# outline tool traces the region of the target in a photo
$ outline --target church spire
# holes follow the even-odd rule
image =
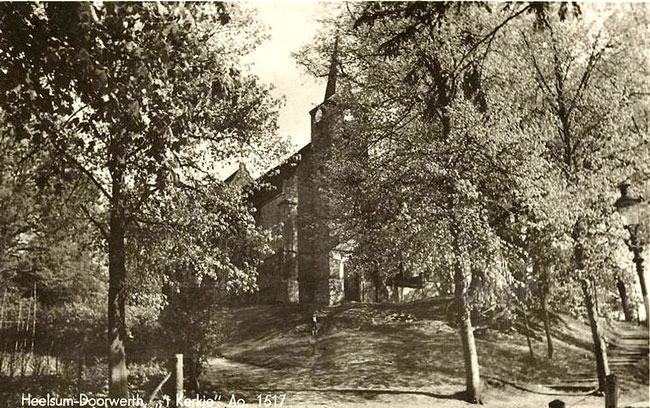
[[[328,80],[326,88],[325,96],[324,100],[326,100],[332,96],[336,93],[336,82],[338,71],[338,35],[335,39],[333,52],[332,54],[328,76]]]

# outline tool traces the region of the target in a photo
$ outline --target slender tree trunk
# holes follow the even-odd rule
[[[83,350],[81,350],[82,352],[81,354],[77,356],[76,362],[77,376],[77,390],[79,393],[83,392],[83,386],[82,388],[83,378],[83,369],[84,365],[83,356]]]
[[[375,287],[375,302],[378,303],[389,300],[388,297],[385,280],[382,278],[378,269],[374,269],[373,274],[373,280]]]
[[[629,305],[629,300],[628,298],[625,284],[621,278],[617,276],[617,280],[616,284],[618,289],[623,310],[625,321],[629,322],[633,321],[631,311]]]
[[[126,290],[125,220],[123,193],[124,177],[124,156],[122,147],[118,141],[114,141],[114,145],[112,149],[112,161],[109,165],[112,177],[112,199],[110,211],[108,248],[109,258],[108,325],[109,369],[109,396],[117,398],[128,397],[128,375],[125,350],[126,326],[125,312]]]
[[[541,302],[542,314],[547,343],[547,355],[548,359],[552,359],[554,353],[552,337],[550,327],[550,321],[548,309],[548,294],[550,287],[549,279],[548,275],[548,271],[545,267],[542,272],[542,285]]]
[[[590,281],[593,297],[595,310],[595,313],[597,316],[600,315],[599,298],[595,280],[593,276],[592,277]]]
[[[598,325],[598,320],[592,294],[590,290],[590,285],[588,280],[582,280],[582,288],[585,299],[585,302],[594,344],[594,349],[599,388],[604,391],[605,383],[605,377],[609,375],[609,371],[606,350],[606,346],[602,338]]]
[[[636,244],[633,251],[634,255],[633,261],[635,262],[637,274],[638,274],[645,310],[646,317],[645,318],[645,324],[647,325],[650,319],[650,302],[648,294],[647,285],[645,278],[644,270],[644,266],[643,264],[644,260],[641,255],[640,245]],[[634,238],[638,241],[639,238]]]
[[[18,319],[16,323],[15,337],[14,344],[14,352],[11,359],[11,365],[10,376],[13,376],[15,372],[17,360],[19,349],[19,337],[21,329],[22,323],[22,297],[19,301],[19,308]]]
[[[527,308],[525,304],[522,304],[523,317],[524,317],[525,332],[527,343],[529,350],[530,355],[532,360],[535,360],[535,356],[534,351],[532,346],[532,342],[530,336],[530,330],[528,316],[527,312]]]
[[[470,315],[470,308],[467,302],[467,280],[461,264],[457,260],[454,280],[455,282],[455,299],[458,316],[459,326],[463,352],[466,383],[466,398],[468,402],[477,403],[482,403],[481,398],[479,367],[476,347]]]
[[[34,282],[33,291],[34,302],[33,307],[33,320],[31,338],[31,345],[30,349],[31,359],[34,365],[35,361],[35,355],[34,351],[35,345],[35,335],[37,318],[36,314],[37,310],[37,304],[36,299],[37,301],[36,292],[36,285]]]
[[[594,351],[599,385],[599,389],[604,390],[605,384],[605,378],[609,373],[607,361],[606,350],[605,344],[600,335],[598,325],[597,314],[591,290],[590,280],[584,278],[580,281],[583,293],[594,344]],[[574,241],[574,259],[577,271],[581,273],[585,272],[584,255],[584,249],[580,240],[583,229],[580,220],[575,224],[572,236]]]
[[[0,344],[0,375],[3,375],[4,371],[3,369],[4,365],[5,356],[6,348],[6,336],[3,336],[2,342]],[[5,304],[7,289],[5,288],[3,295],[2,302],[0,305],[0,334],[3,328],[5,317]]]
[[[549,359],[553,359],[553,355],[554,353],[552,337],[550,327],[550,320],[548,310],[548,304],[547,299],[545,294],[543,294],[542,301],[542,310],[544,326],[546,336],[547,344],[547,356]]]
[[[35,298],[32,297],[29,304],[27,308],[27,313],[25,323],[23,330],[23,343],[21,347],[22,351],[21,356],[21,376],[25,376],[27,372],[30,356],[28,352],[28,343],[30,339],[30,318],[32,314],[32,310],[34,307]]]
[[[469,279],[471,275],[465,268],[462,262],[463,257],[468,256],[463,249],[460,233],[459,226],[461,222],[458,218],[454,209],[455,205],[453,198],[455,194],[454,187],[454,181],[450,181],[448,199],[448,208],[452,222],[450,232],[453,244],[453,251],[455,252],[454,273],[454,287],[455,303],[463,353],[466,388],[465,393],[465,400],[471,403],[482,404],[481,395],[481,388],[478,359],[470,312],[471,308],[468,301]]]

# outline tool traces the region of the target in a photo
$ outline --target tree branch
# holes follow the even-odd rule
[[[94,218],[86,208],[84,205],[79,205],[79,206],[82,211],[91,222],[93,224],[98,228],[104,239],[108,240],[109,236],[108,232],[106,230],[102,224]]]
[[[112,197],[99,181],[95,178],[93,174],[74,158],[57,145],[53,140],[51,143],[53,147],[69,161],[75,165],[82,173],[86,175],[89,179],[100,191],[107,199],[112,201]]]
[[[516,13],[510,16],[503,21],[493,29],[480,40],[470,48],[468,52],[464,54],[456,66],[455,66],[453,71],[456,72],[458,67],[483,43],[497,34],[498,31],[511,21],[530,9],[531,5],[530,4],[525,7]],[[471,62],[468,62],[459,70],[462,71],[468,67]]]

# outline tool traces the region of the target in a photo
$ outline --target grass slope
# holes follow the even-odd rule
[[[418,405],[424,397],[450,401],[444,406],[463,406],[459,401],[452,402],[455,393],[463,389],[464,379],[462,353],[458,333],[444,321],[449,299],[430,299],[408,304],[347,304],[335,307],[324,307],[316,310],[301,306],[255,306],[229,310],[228,317],[234,334],[221,349],[222,355],[228,359],[230,366],[215,360],[203,379],[217,389],[244,392],[249,389],[264,390],[292,390],[294,395],[311,391],[311,396],[301,402],[310,403],[360,403],[372,398],[375,403],[390,397],[362,390],[377,389],[400,391],[420,391],[419,395],[409,394],[409,405]],[[589,327],[580,322],[565,316],[554,316],[555,357],[551,362],[545,358],[546,346],[538,322],[533,321],[533,328],[538,330],[533,341],[536,358],[531,360],[525,338],[521,333],[489,330],[476,338],[482,377],[487,380],[486,399],[500,401],[499,405],[526,406],[520,391],[496,379],[500,378],[534,391],[552,394],[553,390],[540,385],[574,381],[586,377],[595,378],[595,364],[592,357]],[[619,374],[624,400],[647,400],[647,359],[639,364],[646,368]],[[317,341],[311,339],[309,320],[313,311],[318,315],[321,328]],[[530,406],[545,406],[555,396],[524,393],[533,399]],[[588,406],[589,398],[581,397],[581,406]],[[326,393],[319,398],[315,389]],[[572,397],[558,397],[568,402]],[[250,399],[257,393],[248,391]],[[601,398],[595,406],[603,405]]]

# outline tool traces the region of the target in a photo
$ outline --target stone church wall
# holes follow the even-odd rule
[[[296,224],[297,212],[295,207],[297,200],[297,178],[293,169],[287,166],[279,171],[278,175],[269,179],[270,188],[265,191],[259,193],[255,204],[257,208],[256,223],[272,233],[272,245],[273,254],[264,260],[259,270],[258,283],[260,291],[260,301],[264,303],[275,302],[298,302],[297,263],[298,241]]]
[[[278,237],[274,242],[275,254],[263,263],[258,281],[260,288],[260,301],[267,302],[313,303],[333,305],[347,300],[359,300],[364,296],[360,279],[352,276],[346,268],[346,255],[350,250],[335,237],[333,221],[337,215],[337,209],[331,196],[332,190],[327,188],[328,177],[328,165],[337,149],[341,150],[343,114],[337,106],[338,98],[335,94],[335,75],[330,75],[325,101],[310,112],[311,118],[311,143],[300,151],[291,165],[285,164],[276,169],[267,179],[272,188],[258,194],[255,200],[258,208],[258,224],[270,230]]]

